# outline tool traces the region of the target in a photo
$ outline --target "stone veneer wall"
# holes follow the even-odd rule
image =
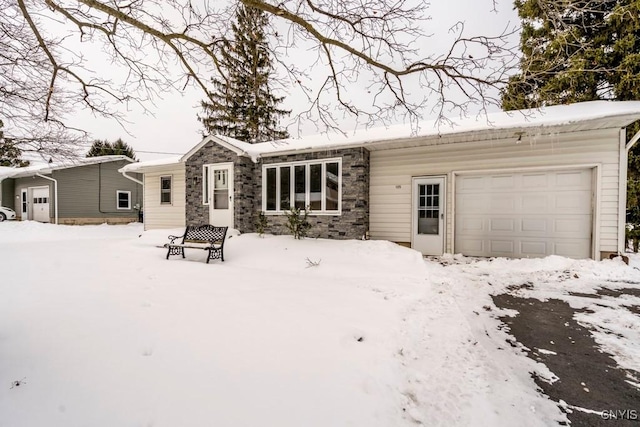
[[[255,232],[255,223],[257,216],[262,209],[262,165],[267,164],[342,157],[342,215],[309,215],[308,220],[313,226],[307,235],[311,237],[342,239],[361,239],[369,229],[369,152],[363,148],[336,150],[264,158],[258,164],[254,164],[249,158],[236,156],[237,154],[210,141],[186,161],[185,168],[186,190],[186,225],[195,225],[209,222],[209,207],[202,204],[202,169],[205,164],[234,162],[234,227],[243,233]],[[285,225],[286,215],[267,215],[268,225],[266,232],[274,234],[290,234]],[[194,185],[193,177],[198,177],[198,182]]]
[[[209,224],[209,206],[202,203],[203,196],[202,191],[202,177],[203,165],[215,163],[234,162],[234,227],[242,232],[250,232],[254,230],[257,211],[255,197],[257,186],[255,179],[255,171],[256,165],[248,158],[239,156],[235,153],[213,142],[209,142],[187,160],[185,166],[186,192],[186,225]],[[194,177],[198,177],[198,183],[194,184]]]
[[[308,234],[309,237],[315,237],[339,239],[361,239],[369,229],[369,151],[363,148],[339,150],[329,150],[320,152],[280,156],[263,158],[261,164],[256,165],[256,182],[262,184],[262,166],[267,164],[342,157],[342,215],[308,215],[308,221],[313,225]],[[274,234],[290,234],[285,225],[286,221],[286,215],[267,215],[268,225],[266,232]],[[257,209],[262,209],[262,191],[256,191]]]

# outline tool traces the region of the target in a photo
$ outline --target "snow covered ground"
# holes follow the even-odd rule
[[[171,231],[142,232],[140,225],[71,227],[25,222],[0,223],[0,410],[2,425],[19,426],[341,426],[543,426],[567,419],[556,404],[537,391],[530,371],[552,380],[555,374],[505,343],[507,336],[496,317],[506,313],[495,308],[490,296],[530,281],[536,286],[516,291],[536,298],[560,297],[577,304],[567,290],[590,293],[607,281],[607,287],[637,287],[640,282],[640,260],[632,257],[632,267],[617,261],[576,261],[555,257],[539,260],[478,260],[451,256],[425,261],[416,252],[384,241],[294,240],[288,236],[232,235],[225,245],[225,262],[204,263],[205,251],[187,250],[187,259],[165,260],[162,245]],[[619,311],[620,299],[604,299],[592,314],[583,313],[579,321],[608,328],[618,335],[600,333],[595,337],[625,368],[638,369],[640,338],[638,320]],[[638,298],[624,297],[624,304],[640,305]]]

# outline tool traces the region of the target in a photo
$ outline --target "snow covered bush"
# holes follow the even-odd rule
[[[311,224],[307,221],[307,217],[310,211],[311,210],[293,207],[290,211],[284,211],[287,218],[286,226],[291,233],[295,239],[301,239],[307,236],[307,233],[311,227]]]
[[[266,215],[265,215],[263,211],[259,212],[258,217],[256,220],[255,227],[256,225],[256,231],[261,238],[264,234],[268,224]]]

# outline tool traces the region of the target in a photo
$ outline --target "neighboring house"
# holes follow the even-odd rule
[[[138,214],[142,201],[142,186],[118,173],[118,169],[134,161],[125,156],[114,155],[76,159],[68,162],[37,165],[21,168],[1,168],[0,173],[1,204],[15,210],[19,219],[69,224],[129,223],[138,220]]]
[[[127,164],[118,171],[126,176],[131,173],[141,174],[143,178],[144,188],[143,207],[144,211],[144,230],[185,227],[185,168],[180,156],[165,159]]]
[[[446,252],[477,256],[538,257],[554,254],[578,258],[600,258],[623,251],[625,218],[627,153],[640,136],[636,135],[626,144],[625,127],[640,119],[640,102],[616,102],[596,101],[529,111],[502,112],[459,121],[455,125],[433,122],[420,123],[417,128],[398,126],[357,132],[348,137],[317,136],[254,144],[216,136],[207,137],[180,159],[185,169],[185,215],[187,224],[207,223],[230,226],[244,232],[254,231],[257,214],[264,211],[268,218],[268,231],[277,234],[286,233],[284,212],[294,206],[310,208],[311,236],[345,239],[385,239],[410,246],[427,255],[440,255]],[[150,221],[161,213],[146,206],[145,218]]]

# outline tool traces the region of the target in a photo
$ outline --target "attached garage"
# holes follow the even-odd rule
[[[599,259],[624,251],[627,158],[629,149],[640,139],[640,133],[627,138],[626,127],[640,119],[640,102],[613,102],[597,101],[529,111],[492,114],[485,118],[463,120],[450,127],[433,123],[421,124],[418,131],[402,138],[368,141],[364,146],[370,151],[370,238],[389,240],[410,246],[426,255],[453,253],[471,256],[540,257],[551,255]]]
[[[488,173],[459,174],[455,176],[455,250],[468,255],[477,256],[533,257],[542,257],[553,254],[575,258],[592,258],[593,210],[595,195],[593,185],[595,174],[595,167],[559,170],[534,170],[527,172],[500,171]]]

